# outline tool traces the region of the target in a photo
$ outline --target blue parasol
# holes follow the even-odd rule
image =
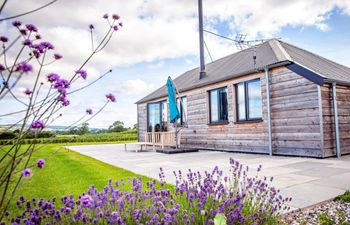
[[[171,123],[175,123],[180,117],[180,113],[178,107],[177,108],[176,97],[176,92],[174,84],[171,78],[172,77],[168,77],[167,83],[166,83],[168,94],[169,105],[170,117],[170,121]]]

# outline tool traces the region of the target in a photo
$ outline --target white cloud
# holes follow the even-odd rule
[[[147,68],[152,69],[158,69],[163,67],[164,65],[164,61],[160,61],[155,63],[154,63],[147,66]]]
[[[86,67],[90,81],[110,68],[146,62],[150,64],[148,69],[162,69],[164,60],[182,57],[198,55],[197,1],[179,0],[134,0],[130,1],[120,0],[109,1],[105,0],[78,0],[74,1],[60,0],[49,7],[36,13],[19,18],[25,23],[32,23],[37,25],[41,34],[46,40],[50,40],[55,46],[55,52],[61,53],[64,57],[60,62],[51,65],[43,71],[43,75],[54,71],[65,77],[70,76],[91,52],[91,44],[88,26],[91,23],[95,25],[94,38],[95,43],[103,37],[107,22],[101,18],[104,13],[119,13],[125,26],[111,39],[108,47],[99,53]],[[311,0],[307,1],[303,0],[286,1],[274,0],[203,0],[205,20],[205,27],[216,32],[217,26],[224,23],[229,27],[227,34],[234,38],[237,31],[248,35],[247,39],[259,37],[265,38],[275,36],[286,26],[301,27],[314,27],[325,32],[333,28],[326,23],[333,9],[337,8],[345,14],[350,15],[350,0],[335,0],[329,1]],[[133,77],[118,86],[120,94],[135,97],[153,90],[155,86],[137,78]],[[205,39],[214,59],[237,51],[234,45],[230,42],[211,35],[206,34]],[[18,14],[45,4],[48,0],[12,0],[7,3],[2,16],[8,16]],[[0,23],[0,34],[5,34],[13,37],[13,30],[10,24]],[[33,80],[33,76],[26,76],[19,88],[29,87]],[[131,109],[127,119],[124,113],[118,112],[119,116],[131,121]],[[185,63],[196,66],[198,63],[185,58]],[[116,83],[121,81],[116,78]],[[9,60],[14,57],[9,56]]]
[[[153,84],[149,84],[139,79],[135,79],[133,80],[128,80],[120,85],[117,90],[118,93],[128,95],[138,95],[147,93],[154,89],[154,85]]]

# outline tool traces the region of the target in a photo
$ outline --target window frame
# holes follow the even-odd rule
[[[235,88],[235,97],[236,117],[236,121],[239,122],[261,122],[262,120],[262,114],[261,117],[251,118],[249,116],[249,103],[248,84],[253,82],[260,81],[260,91],[261,89],[261,79],[259,78],[255,78],[255,79],[244,81],[237,83],[234,84]],[[240,119],[239,117],[238,98],[238,85],[243,83],[244,87],[244,95],[245,101],[244,99],[245,109],[245,119]],[[262,100],[262,92],[261,94],[261,102]],[[262,108],[261,111],[262,113]]]
[[[163,102],[164,104],[168,104],[166,99],[161,101],[155,102],[151,102],[147,103],[147,132],[152,132],[154,131],[149,131],[149,121],[150,105],[157,104],[159,107],[159,111],[160,131],[158,132],[165,132],[169,129],[163,130],[162,123],[162,112],[163,114],[162,109],[163,111],[162,106]],[[167,111],[167,117],[166,119],[167,125],[168,127],[169,116]],[[167,109],[168,111],[168,106]]]
[[[186,109],[187,107],[187,96],[183,96],[176,98],[176,101],[177,101],[178,101],[179,99],[180,103],[178,107],[179,107],[180,119],[179,117],[180,123],[178,124],[182,126],[186,123],[187,123],[188,117],[186,112],[186,122],[185,122],[184,122],[183,118],[184,120],[183,115],[184,117],[183,112],[183,108],[184,108],[182,104],[181,105],[181,100],[183,102],[184,97],[186,100]],[[179,102],[176,102],[177,103]],[[187,109],[186,110],[187,112]]]
[[[207,91],[209,100],[209,119],[208,124],[211,125],[228,124],[228,87],[226,86],[222,87],[213,89]],[[219,93],[220,90],[223,90],[226,89],[226,105],[227,103],[226,109],[227,119],[225,120],[218,119],[217,121],[212,121],[212,111],[211,104],[212,100],[211,97],[211,93],[212,91],[216,91],[218,92],[217,96],[217,100],[218,104],[217,105],[218,115],[219,119],[222,115],[222,110],[219,103],[221,102],[221,97]]]

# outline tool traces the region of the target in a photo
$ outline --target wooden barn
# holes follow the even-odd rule
[[[199,76],[199,68],[192,69],[177,77],[174,81],[183,103],[180,110],[182,116],[179,120],[179,124],[187,124],[186,128],[182,129],[181,138],[181,145],[200,149],[285,155],[302,156],[322,158],[342,155],[350,153],[350,68],[346,67],[300,48],[276,39],[272,39],[263,43],[206,64],[206,76]],[[172,125],[168,122],[167,91],[165,85],[137,102],[139,141],[144,141],[146,132],[164,132],[172,129]]]

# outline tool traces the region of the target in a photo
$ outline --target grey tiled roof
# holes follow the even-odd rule
[[[214,61],[210,63],[206,64],[206,77],[199,79],[199,68],[191,69],[173,80],[179,92],[186,91],[206,85],[211,84],[230,79],[262,70],[266,66],[287,61],[298,64],[309,69],[318,74],[325,79],[350,83],[350,68],[344,66],[295,46],[276,39],[272,39],[270,40],[258,45],[253,48],[249,48]],[[153,100],[167,96],[166,86],[165,85],[146,96],[137,102],[137,104]],[[254,66],[254,60],[253,60],[254,50],[256,55],[256,61]]]

